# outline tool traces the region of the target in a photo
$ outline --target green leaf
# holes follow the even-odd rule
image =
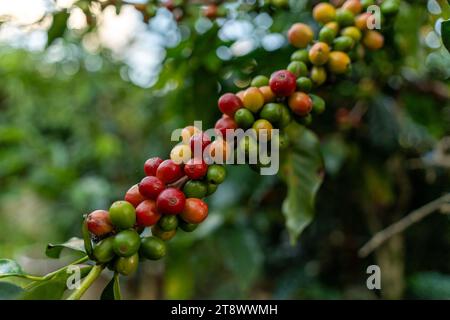
[[[4,277],[13,276],[20,276],[24,275],[24,274],[20,265],[16,262],[12,260],[8,259],[0,259],[0,278]]]
[[[121,296],[119,280],[119,276],[116,272],[113,277],[106,287],[104,289],[101,295],[101,300],[121,300]]]
[[[30,290],[24,292],[21,299],[28,300],[57,300],[61,299],[63,295],[67,288],[66,282],[69,274],[65,272],[63,273],[57,274],[54,278],[41,282],[35,286]]]
[[[5,282],[0,282],[0,300],[13,300],[18,298],[23,291],[23,289],[13,284]]]
[[[93,259],[93,248],[90,234],[88,228],[86,219],[84,219],[82,225],[82,234],[84,243],[84,247],[88,256],[92,259]]]
[[[47,33],[47,46],[51,45],[52,44],[54,40],[63,36],[67,28],[67,21],[69,17],[69,15],[66,11],[62,11],[53,15],[53,20],[52,24]]]
[[[53,258],[59,258],[61,253],[64,248],[83,253],[85,253],[84,240],[79,238],[73,237],[66,242],[61,244],[48,244],[45,252],[48,257]]]
[[[442,40],[444,45],[450,53],[450,20],[446,20],[441,23],[441,32]]]
[[[282,174],[285,178],[287,184],[288,190],[287,196],[283,203],[282,209],[286,220],[285,222],[290,238],[292,244],[295,244],[300,234],[312,221],[315,213],[315,198],[319,188],[323,180],[323,162],[320,150],[319,140],[315,134],[303,127],[296,125],[291,125],[287,131],[292,147],[287,153],[282,169]]]

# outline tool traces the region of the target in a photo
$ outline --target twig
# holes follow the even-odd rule
[[[413,211],[409,214],[397,222],[393,224],[381,231],[377,233],[358,251],[359,257],[366,257],[373,251],[381,245],[387,240],[393,236],[397,234],[402,232],[413,224],[421,220],[430,214],[434,212],[442,207],[444,207],[450,203],[450,193],[448,193],[443,196]]]

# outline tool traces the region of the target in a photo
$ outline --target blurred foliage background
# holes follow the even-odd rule
[[[293,22],[302,21],[314,24],[310,13],[315,1],[275,1],[271,2],[239,1],[225,4],[227,15],[215,20],[205,18],[199,5],[182,6],[183,18],[177,23],[168,9],[157,7],[151,19],[131,5],[115,6],[104,1],[104,12],[90,3],[98,24],[90,24],[92,17],[83,14],[83,2],[59,1],[46,1],[42,11],[31,1],[0,1],[2,22],[0,36],[0,257],[17,259],[28,272],[43,273],[52,270],[62,262],[45,259],[43,251],[47,242],[58,242],[80,233],[81,215],[94,209],[107,208],[111,202],[123,197],[126,190],[143,176],[142,164],[149,156],[166,156],[171,149],[170,132],[202,119],[204,126],[212,127],[219,115],[216,105],[219,94],[246,86],[252,77],[286,67],[293,49],[286,44],[284,34]],[[320,139],[325,165],[325,179],[317,197],[315,218],[294,247],[290,244],[280,209],[287,190],[280,178],[258,175],[245,166],[229,166],[229,179],[210,200],[210,217],[195,233],[178,235],[170,244],[170,255],[162,262],[145,262],[136,276],[126,282],[125,298],[223,298],[328,299],[393,298],[450,298],[450,223],[448,215],[434,214],[392,239],[367,258],[358,257],[358,249],[377,231],[398,220],[409,212],[449,192],[450,144],[450,55],[440,43],[434,24],[445,16],[435,10],[436,1],[403,1],[395,25],[384,26],[385,48],[377,53],[366,53],[365,59],[354,66],[352,76],[331,83],[318,93],[327,101],[326,113],[315,119],[311,128]],[[366,267],[372,264],[380,265],[382,272],[382,291],[369,291],[366,287]],[[87,297],[96,297],[102,288],[100,284]]]

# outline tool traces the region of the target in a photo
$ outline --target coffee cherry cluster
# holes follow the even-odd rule
[[[183,142],[173,148],[171,152],[171,159],[164,160],[157,157],[149,158],[144,165],[144,171],[146,175],[139,183],[131,187],[126,193],[124,199],[113,203],[108,211],[104,210],[96,210],[90,213],[86,219],[87,227],[94,239],[93,259],[101,264],[108,264],[112,269],[121,274],[128,275],[136,271],[140,257],[156,261],[166,254],[166,241],[171,240],[179,228],[188,233],[194,231],[198,225],[205,220],[208,215],[208,206],[202,199],[214,193],[227,176],[224,166],[214,163],[207,165],[203,158],[197,159],[192,157],[197,146],[203,151],[208,147],[214,155],[220,140],[212,141],[206,134],[189,125],[182,132]],[[147,227],[151,228],[151,236],[140,236]]]
[[[269,77],[257,75],[246,89],[235,93],[226,93],[218,99],[218,108],[224,114],[215,124],[213,137],[193,126],[184,127],[181,132],[182,141],[171,150],[170,159],[150,158],[144,164],[145,177],[126,192],[124,199],[113,203],[109,210],[96,210],[87,215],[85,222],[94,243],[91,258],[123,275],[131,274],[136,270],[140,259],[158,260],[166,254],[166,241],[174,237],[178,229],[191,233],[208,215],[208,206],[202,199],[214,193],[226,177],[226,170],[223,165],[231,152],[226,134],[238,129],[254,129],[256,135],[254,140],[246,138],[234,144],[247,155],[261,146],[262,141],[271,141],[273,129],[281,129],[276,145],[282,150],[288,142],[282,130],[294,120],[308,125],[312,118],[311,113],[321,114],[325,109],[325,100],[311,92],[325,82],[328,74],[340,75],[349,72],[351,61],[362,56],[357,53],[364,49],[377,50],[383,46],[383,37],[380,32],[367,29],[367,21],[373,18],[369,13],[361,13],[372,1],[347,0],[338,8],[329,3],[320,3],[314,7],[313,17],[322,26],[314,42],[314,31],[306,24],[296,23],[288,31],[289,42],[298,49],[292,54],[290,63],[285,70],[278,70]],[[249,165],[258,171],[262,165],[258,163]],[[147,228],[152,228],[150,237],[142,232]],[[265,134],[264,140],[260,133]]]

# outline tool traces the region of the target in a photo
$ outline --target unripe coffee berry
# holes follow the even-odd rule
[[[141,226],[146,227],[151,226],[157,223],[161,217],[161,214],[157,211],[156,206],[156,202],[153,200],[144,200],[136,209],[137,226]]]
[[[139,193],[148,199],[152,199],[155,200],[160,193],[165,189],[165,184],[161,180],[156,177],[152,176],[147,176],[142,179],[138,186],[139,186]]]
[[[293,112],[294,113],[300,116],[305,116],[309,113],[311,112],[312,108],[313,105],[312,100],[306,93],[300,92],[296,92],[290,97],[288,102],[289,106]]]
[[[214,164],[208,167],[207,175],[207,178],[208,182],[215,184],[220,184],[225,180],[226,176],[226,170],[224,166],[216,164]]]
[[[330,51],[329,45],[324,42],[318,42],[313,45],[309,51],[309,58],[312,64],[317,65],[322,65],[326,63],[328,59]]]
[[[157,237],[162,240],[167,241],[171,239],[175,236],[176,233],[176,229],[169,231],[164,231],[157,225],[156,225],[151,228],[153,237],[154,236]]]
[[[190,141],[190,145],[192,152],[193,157],[198,158],[202,158],[204,149],[211,143],[211,140],[209,136],[205,133],[198,133],[191,137]],[[200,152],[202,153],[200,154],[196,154]]]
[[[198,224],[194,224],[183,221],[185,220],[180,219],[179,223],[179,227],[184,231],[187,232],[191,232],[195,230],[198,226]]]
[[[114,251],[118,256],[123,257],[128,257],[134,254],[138,251],[140,244],[140,238],[138,233],[134,230],[125,230],[120,232],[116,235],[114,237],[113,247]]]
[[[178,224],[178,220],[177,216],[173,215],[164,215],[158,222],[158,227],[163,231],[171,231],[177,228]]]
[[[124,200],[129,202],[135,207],[137,207],[141,202],[145,200],[145,198],[144,196],[140,194],[138,184],[134,185],[127,191],[125,195]]]
[[[302,23],[294,23],[290,28],[288,32],[288,37],[289,43],[298,48],[305,48],[313,39],[314,34],[313,31],[310,26],[307,25]]]
[[[257,139],[260,140],[267,141],[271,140],[273,126],[270,122],[265,119],[259,119],[253,124],[252,128],[256,131]]]
[[[164,160],[159,166],[156,172],[156,177],[166,184],[172,183],[178,180],[183,176],[183,172],[180,166],[171,160]]]
[[[187,181],[183,188],[183,192],[187,198],[202,198],[206,196],[207,195],[208,187],[206,183],[202,181],[196,180],[189,180],[191,181]]]
[[[183,211],[185,204],[185,195],[179,190],[175,188],[169,188],[160,193],[157,199],[156,203],[158,212],[165,214],[171,214],[173,215],[181,213]]]
[[[260,92],[263,94],[265,103],[268,103],[274,101],[276,97],[269,85],[265,86],[259,87]]]
[[[114,270],[120,274],[126,276],[130,275],[136,272],[138,268],[139,262],[139,256],[136,252],[134,255],[127,257],[121,257],[116,260],[114,264]]]
[[[144,171],[147,176],[154,176],[156,175],[156,171],[158,167],[163,161],[161,158],[157,157],[152,157],[145,162],[144,167]]]
[[[218,102],[218,106],[221,112],[231,117],[233,117],[235,112],[240,108],[243,106],[242,103],[241,99],[237,96],[231,93],[226,93],[219,98]]]
[[[265,100],[263,95],[260,90],[256,87],[249,87],[244,93],[243,99],[243,103],[244,107],[248,109],[254,113],[256,113],[261,109],[264,104]]]
[[[112,223],[110,219],[109,212],[105,210],[95,210],[88,215],[86,220],[88,229],[91,233],[97,236],[103,236],[113,231],[113,227]]]
[[[270,82],[270,87],[276,96],[284,97],[289,96],[295,91],[296,87],[296,79],[295,75],[290,72],[286,70],[282,70],[275,72],[271,75]]]
[[[261,75],[257,75],[259,76],[254,77],[251,82],[250,86],[253,87],[258,87],[267,86],[269,82],[269,79],[265,76]]]
[[[199,199],[195,198],[187,198],[186,201],[185,207],[183,211],[180,215],[181,218],[185,221],[189,223],[198,224],[202,222],[207,218],[208,212],[208,208],[207,204],[203,201]]]
[[[142,238],[140,250],[140,254],[147,259],[152,260],[158,260],[165,256],[166,254],[166,245],[163,240],[153,236]]]
[[[115,201],[111,206],[109,210],[109,216],[111,221],[113,225],[120,229],[127,229],[131,228],[135,225],[136,219],[136,214],[135,209],[132,204],[126,201]]]
[[[115,254],[113,249],[114,237],[108,237],[97,244],[94,249],[93,252],[94,257],[97,262],[102,263],[106,263],[110,261],[114,258]]]
[[[253,113],[249,110],[245,108],[240,108],[242,109],[237,110],[235,114],[234,118],[236,122],[240,128],[245,129],[250,128],[253,124],[255,120]]]
[[[208,166],[207,165],[202,159],[198,159],[192,158],[194,159],[190,159],[185,165],[184,168],[184,172],[190,179],[197,180],[203,178],[206,174]]]

